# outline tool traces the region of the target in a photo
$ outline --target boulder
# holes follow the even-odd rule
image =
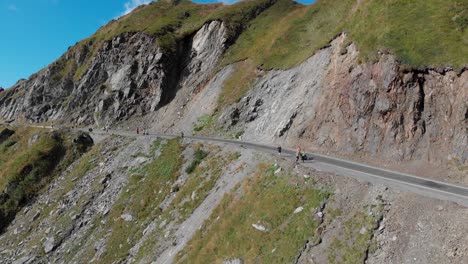
[[[129,222],[133,221],[133,216],[129,214],[125,214],[121,215],[121,217],[124,221]]]
[[[296,208],[293,213],[296,214],[302,212],[304,208],[302,206],[297,208]]]
[[[267,228],[261,225],[257,224],[252,224],[253,227],[258,230],[262,232],[268,232]]]
[[[53,237],[48,237],[44,243],[43,246],[44,252],[47,254],[54,250],[56,245],[55,242],[55,238]]]

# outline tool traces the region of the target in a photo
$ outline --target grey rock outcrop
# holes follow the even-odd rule
[[[346,39],[346,35],[342,35],[331,43],[330,47],[321,50],[305,62],[294,68],[284,71],[275,70],[268,72],[258,80],[249,94],[222,114],[218,122],[227,129],[239,128],[245,132],[243,138],[254,140],[262,139],[272,142],[283,142],[287,145],[300,144],[304,146],[342,154],[363,153],[367,155],[396,161],[414,159],[421,159],[429,161],[444,161],[451,160],[462,164],[468,162],[468,71],[456,72],[452,70],[438,71],[429,69],[425,70],[404,70],[392,55],[383,54],[377,63],[358,64],[358,49],[353,44],[343,47]],[[346,55],[340,52],[346,47]]]
[[[181,41],[175,52],[162,52],[154,38],[144,33],[126,33],[105,42],[91,61],[84,66],[87,48],[73,48],[59,59],[27,80],[19,82],[0,97],[0,115],[6,119],[22,118],[33,123],[56,120],[79,124],[93,124],[104,125],[157,110],[172,100],[180,87],[187,86],[196,88],[205,83],[212,73],[211,72],[224,50],[226,28],[221,21],[214,21],[203,26],[196,34]],[[80,67],[85,67],[81,79],[69,74],[59,78],[55,77],[63,72],[63,63],[74,63]]]
[[[48,237],[44,243],[44,252],[47,254],[53,250],[56,246],[55,239],[54,237]]]
[[[288,70],[273,70],[261,73],[244,99],[224,109],[217,108],[217,101],[224,82],[235,71],[232,64],[219,70],[218,63],[226,48],[227,29],[221,21],[213,21],[204,25],[194,34],[181,41],[173,53],[161,51],[154,38],[142,33],[127,33],[106,42],[78,81],[68,75],[57,81],[53,78],[61,59],[28,79],[20,82],[0,95],[0,116],[8,120],[27,120],[34,122],[57,120],[79,124],[107,125],[132,118],[159,132],[178,133],[185,131],[190,133],[200,117],[210,115],[218,109],[219,117],[215,123],[229,131],[244,131],[243,138],[292,145],[300,144],[307,148],[347,155],[358,153],[371,157],[396,161],[416,159],[437,162],[467,163],[468,157],[468,70],[457,72],[450,69],[409,69],[402,67],[392,55],[380,54],[377,62],[359,63],[359,49],[353,44],[349,45],[344,33],[300,65]],[[71,49],[62,59],[71,58],[79,65],[85,60],[87,49]]]

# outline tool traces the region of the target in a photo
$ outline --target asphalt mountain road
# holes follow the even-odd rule
[[[332,172],[338,175],[349,176],[361,180],[374,183],[379,183],[399,189],[399,190],[408,191],[439,199],[452,201],[462,205],[468,207],[468,187],[441,182],[385,169],[375,167],[364,164],[316,153],[306,152],[309,160],[301,165],[314,168],[321,171]],[[215,143],[222,143],[233,144],[266,152],[277,153],[277,146],[268,145],[255,142],[249,142],[238,140],[192,136],[185,136],[185,140],[201,141]],[[166,138],[176,137],[176,135],[160,134],[137,135],[136,133],[127,131],[112,131],[107,132],[103,131],[93,131],[92,135],[101,137],[112,134],[127,136],[146,136]],[[283,148],[282,152],[284,157],[294,157],[295,151],[291,149]]]

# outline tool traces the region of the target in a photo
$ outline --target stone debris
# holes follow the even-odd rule
[[[144,157],[138,157],[136,158],[135,158],[134,162],[136,165],[140,165],[147,162],[148,160],[148,158]]]
[[[124,221],[129,222],[133,221],[133,216],[129,214],[125,214],[121,215],[121,217]]]
[[[12,262],[12,264],[28,264],[33,262],[34,261],[34,257],[28,256],[24,256]]]
[[[305,209],[302,207],[303,206],[296,208],[293,213],[296,214],[301,212]]]
[[[237,259],[232,259],[223,261],[223,264],[243,264],[244,262],[243,263],[242,259],[235,258]]]
[[[252,224],[253,227],[258,230],[262,232],[266,232],[268,231],[267,228],[261,225],[256,224]]]
[[[366,227],[362,227],[359,232],[361,235],[364,235],[367,231]]]
[[[38,219],[40,215],[40,211],[36,211],[36,212],[32,217],[30,220],[30,222],[33,222]]]
[[[53,237],[48,237],[44,243],[43,245],[44,251],[47,254],[53,250],[54,250],[55,246],[56,246],[55,243],[55,238]]]

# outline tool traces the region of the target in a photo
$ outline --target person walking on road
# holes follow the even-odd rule
[[[281,156],[282,149],[281,146],[278,146],[277,149],[280,156]]]
[[[304,150],[302,150],[300,154],[301,155],[301,159],[304,164],[305,160],[307,160],[307,157]]]
[[[301,154],[302,149],[299,147],[297,147],[296,154],[296,164],[298,162]]]

